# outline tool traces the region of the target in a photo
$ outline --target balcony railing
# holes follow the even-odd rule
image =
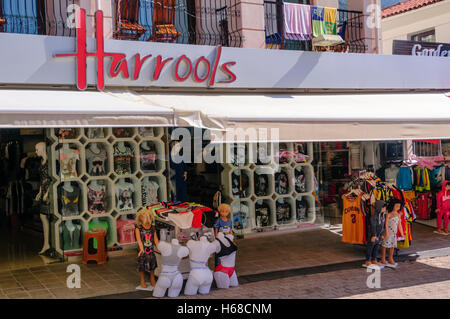
[[[67,11],[76,8],[72,5],[77,4],[78,0],[0,0],[0,32],[14,33],[35,34],[58,36],[75,36],[77,30],[71,26],[71,13]]]
[[[118,39],[124,39],[144,41],[205,45],[220,45],[230,47],[241,47],[242,38],[238,28],[239,11],[236,7],[236,0],[113,0],[115,16],[114,37]]]
[[[313,49],[312,40],[295,40],[285,39],[284,34],[284,29],[282,3],[281,1],[271,0],[264,0],[265,20],[266,48],[271,49],[297,50],[310,51]],[[340,52],[365,53],[366,47],[364,42],[363,31],[363,13],[359,11],[353,11],[337,9],[337,33],[341,36],[345,43],[333,47],[333,51]]]

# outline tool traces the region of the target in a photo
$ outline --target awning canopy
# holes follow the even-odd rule
[[[134,95],[126,92],[112,94],[94,91],[43,90],[18,90],[0,89],[0,128],[50,127],[89,127],[112,126],[173,126],[173,110],[169,108],[153,106],[145,103]]]
[[[56,90],[24,90],[2,89],[0,93],[0,128],[39,127],[153,126],[189,126],[213,129],[213,138],[227,132],[223,137],[225,142],[267,140],[292,141],[336,141],[369,140],[431,139],[450,138],[450,96],[440,93],[350,94],[224,94],[202,93],[190,94],[172,93],[162,94],[118,91],[112,92]],[[244,135],[236,137],[235,133],[240,131]],[[255,130],[258,135],[251,135]]]
[[[153,105],[173,107],[176,125],[203,127],[216,129],[267,130],[269,140],[279,137],[279,141],[340,141],[363,140],[390,140],[427,138],[450,138],[450,97],[442,93],[366,94],[315,94],[303,95],[269,94],[265,95],[253,94],[226,95],[210,94],[149,94],[140,94],[140,96]],[[235,140],[255,140],[251,135],[236,139],[232,134],[224,139],[229,142]],[[270,133],[270,129],[278,129],[279,136]]]

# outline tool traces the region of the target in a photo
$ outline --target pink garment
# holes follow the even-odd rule
[[[310,40],[312,36],[311,7],[308,5],[289,3],[283,3],[284,18],[284,22],[285,38],[292,40]]]
[[[119,235],[119,242],[122,243],[132,243],[136,242],[135,235],[135,221],[131,219],[127,220],[127,221],[120,219],[118,220],[117,221],[117,228]]]
[[[444,229],[448,230],[449,219],[450,209],[450,192],[446,192],[446,185],[450,183],[449,181],[445,181],[442,186],[442,190],[437,194],[437,209],[439,209],[439,212],[437,214],[437,228],[441,230],[441,225],[442,217],[444,217]]]

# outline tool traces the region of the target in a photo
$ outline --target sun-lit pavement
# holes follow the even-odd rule
[[[382,269],[381,274],[381,289],[369,289],[366,284],[368,276],[372,274],[361,268],[285,278],[246,284],[227,290],[214,290],[210,295],[190,297],[187,298],[289,298],[307,299],[312,298],[374,298],[383,299],[400,298],[404,299],[445,298],[450,298],[450,256],[427,259],[423,259],[412,262],[401,262],[397,269]]]

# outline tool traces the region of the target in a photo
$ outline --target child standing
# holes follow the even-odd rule
[[[154,253],[155,248],[157,247],[159,243],[156,232],[155,226],[153,225],[154,221],[153,215],[151,211],[145,208],[141,208],[137,213],[136,218],[136,226],[135,233],[139,249],[137,264],[137,270],[140,274],[140,284],[141,288],[148,288],[145,279],[145,272],[150,272],[150,282],[153,287],[157,286],[154,274],[154,271],[157,267],[156,257]]]
[[[377,256],[379,247],[381,243],[384,238],[385,224],[386,203],[381,200],[375,201],[373,216],[372,214],[371,220],[369,242],[367,243],[366,260],[365,266],[369,267],[372,265],[376,266],[380,266],[377,260]]]
[[[402,202],[397,199],[392,199],[388,205],[388,212],[386,215],[385,228],[385,232],[384,239],[382,245],[382,249],[381,264],[393,268],[397,267],[397,263],[394,262],[393,256],[394,250],[397,246],[397,232],[399,231],[401,237],[404,237],[403,229],[400,222],[400,215],[399,211],[402,207]],[[388,262],[386,262],[386,248],[389,248],[389,253]]]
[[[226,204],[220,204],[218,208],[219,214],[219,218],[214,227],[215,231],[215,237],[217,237],[218,233],[221,232],[225,235],[229,234],[233,234],[232,227],[232,223],[231,218],[229,218],[230,212],[231,214],[231,209],[230,205]]]
[[[448,235],[448,229],[450,209],[450,182],[445,180],[442,186],[442,190],[438,193],[437,198],[437,207],[436,211],[437,215],[437,233]],[[444,217],[444,231],[441,230],[442,217]]]

